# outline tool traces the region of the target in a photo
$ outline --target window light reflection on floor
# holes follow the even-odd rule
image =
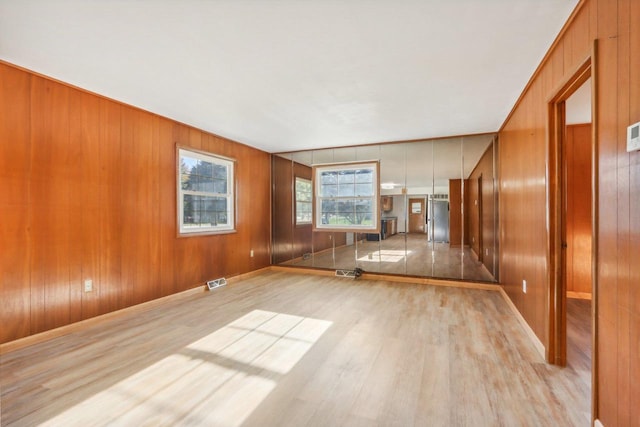
[[[367,262],[393,262],[393,263],[402,261],[405,257],[411,254],[411,251],[397,250],[381,250],[379,251],[371,252],[359,258],[358,257],[358,261]]]
[[[277,385],[278,381],[295,366],[331,325],[329,321],[261,310],[254,310],[193,343],[87,399],[44,423],[43,425],[167,425],[186,424],[231,426],[240,426]]]

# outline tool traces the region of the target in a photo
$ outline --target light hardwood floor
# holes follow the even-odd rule
[[[50,425],[54,426],[153,425],[258,426],[589,426],[589,394],[574,370],[545,365],[499,292],[482,290],[349,279],[278,272],[266,272],[214,291],[197,294],[137,313],[130,313],[78,332],[2,355],[0,363],[2,426]]]
[[[459,248],[451,248],[448,243],[433,243],[428,241],[426,234],[397,234],[381,241],[371,241],[361,240],[352,245],[337,247],[335,252],[331,249],[314,254],[309,259],[295,259],[282,264],[289,265],[335,269],[353,269],[357,266],[367,272],[408,275],[430,277],[495,282],[494,277],[477,258],[469,247]]]

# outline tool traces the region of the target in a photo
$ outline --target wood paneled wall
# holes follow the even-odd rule
[[[465,181],[465,189],[466,207],[465,212],[467,228],[465,232],[467,235],[465,239],[487,269],[495,276],[493,259],[496,249],[495,203],[496,199],[494,184],[493,146],[491,144],[487,149],[470,175]],[[480,248],[480,242],[482,242],[482,252]]]
[[[591,124],[580,124],[566,126],[566,135],[564,156],[566,163],[566,240],[567,244],[566,255],[566,288],[568,292],[591,293],[592,271],[592,238],[591,197],[592,187],[591,179],[592,175],[591,160],[592,130]]]
[[[547,320],[548,276],[546,257],[545,160],[547,113],[547,102],[563,81],[570,77],[578,65],[590,54],[594,40],[598,40],[598,54],[595,71],[597,88],[596,132],[598,143],[597,159],[599,171],[598,179],[597,292],[598,315],[596,356],[598,367],[596,416],[606,427],[638,425],[640,417],[640,330],[640,266],[636,254],[640,253],[640,152],[626,153],[626,126],[640,120],[640,29],[636,22],[640,14],[640,2],[633,0],[582,0],[500,132],[500,206],[501,282],[511,299],[543,343],[548,346]],[[521,284],[523,279],[528,280],[528,292],[524,295]]]
[[[272,203],[273,229],[272,234],[273,238],[272,263],[277,264],[301,257],[306,253],[319,252],[334,246],[342,246],[346,244],[346,233],[312,232],[312,225],[295,225],[294,201],[295,177],[305,178],[311,180],[313,171],[310,167],[273,154],[272,166],[273,174],[272,181],[273,185],[272,192],[273,198]]]
[[[0,313],[0,342],[6,342],[195,287],[210,279],[233,276],[270,265],[270,155],[266,153],[141,110],[42,77],[0,62],[0,239],[2,246],[0,261],[0,292],[2,309]],[[237,233],[178,238],[176,230],[176,143],[237,159]],[[83,281],[93,280],[93,292],[83,292]]]

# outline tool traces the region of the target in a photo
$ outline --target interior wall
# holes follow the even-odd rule
[[[465,183],[465,193],[468,197],[466,204],[465,215],[468,219],[464,222],[468,227],[466,234],[468,243],[477,256],[481,256],[484,266],[495,276],[493,258],[496,251],[495,245],[496,239],[494,218],[495,212],[495,191],[493,181],[493,147],[489,146]],[[483,254],[479,254],[480,231],[482,231]],[[478,179],[482,180],[482,197],[480,198],[478,186]],[[479,212],[480,201],[482,205],[482,213]]]
[[[268,266],[270,262],[270,156],[266,153],[141,110],[63,84],[0,62],[0,188],[0,239],[3,247],[0,259],[0,292],[2,303],[0,314],[0,342],[6,342],[202,285],[206,280],[237,275]],[[176,199],[176,143],[236,159],[237,233],[177,238]],[[89,278],[93,283],[93,292],[83,292],[83,282]]]
[[[300,257],[306,253],[317,252],[333,247],[335,238],[335,246],[341,246],[346,244],[346,238],[345,233],[312,232],[311,224],[295,226],[294,205],[294,186],[296,176],[311,180],[312,171],[310,167],[280,156],[273,155],[273,189],[272,212],[273,220],[272,224],[273,242],[272,254],[273,263],[277,264]]]
[[[567,189],[566,224],[566,240],[567,244],[566,255],[566,283],[567,291],[590,294],[591,290],[592,275],[591,266],[592,255],[591,188],[591,178],[592,174],[591,161],[592,126],[588,124],[566,125],[565,156],[567,165],[566,182]]]
[[[506,292],[545,346],[548,342],[547,320],[548,278],[546,255],[545,163],[546,153],[547,102],[563,82],[571,76],[578,65],[590,54],[594,40],[598,39],[598,55],[595,70],[597,107],[598,173],[597,296],[598,315],[596,356],[598,368],[596,417],[607,427],[633,425],[640,417],[640,386],[640,357],[640,264],[632,254],[640,253],[640,153],[626,153],[626,127],[640,120],[640,39],[640,26],[631,24],[640,14],[640,2],[632,0],[584,0],[578,6],[575,13],[546,57],[500,132],[500,278]],[[526,294],[522,291],[522,279],[527,279],[528,289]]]

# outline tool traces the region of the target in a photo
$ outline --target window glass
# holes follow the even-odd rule
[[[354,231],[356,232],[367,231],[377,232],[379,228],[378,181],[379,165],[377,161],[373,163],[364,163],[325,165],[314,167],[315,203],[316,204],[315,229]]]
[[[233,192],[234,174],[234,162],[231,160],[200,152],[183,149],[178,149],[178,223],[181,234],[188,234],[221,231],[229,231],[234,229],[234,196]]]

